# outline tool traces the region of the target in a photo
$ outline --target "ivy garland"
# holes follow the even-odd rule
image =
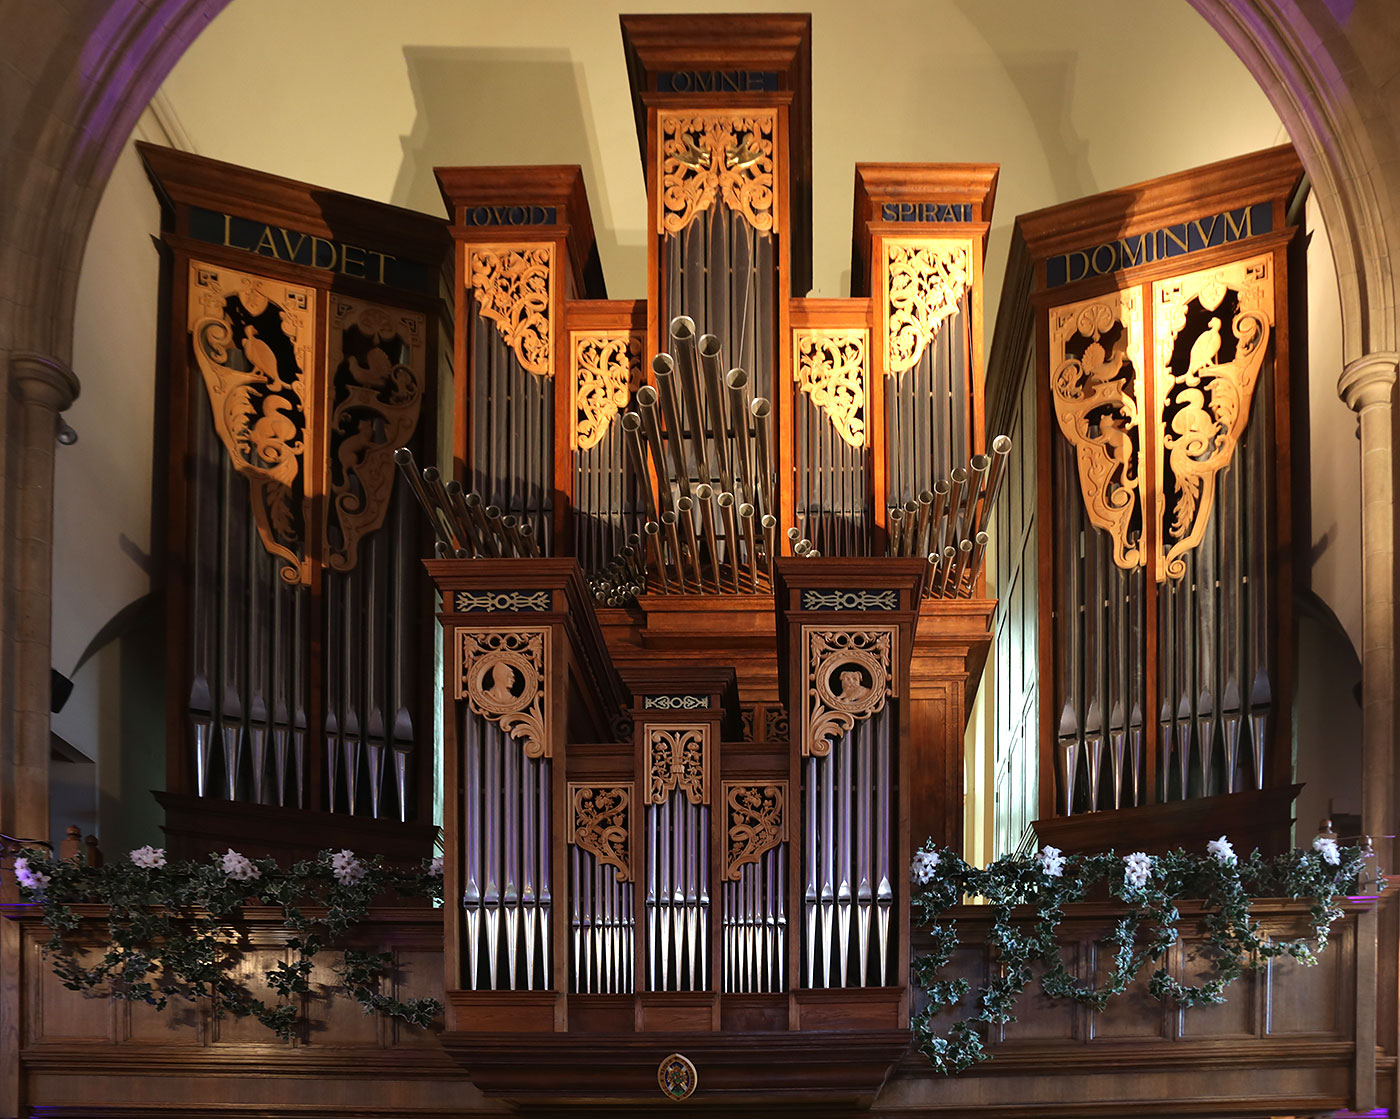
[[[23,897],[43,904],[43,922],[51,932],[44,949],[64,987],[165,1008],[171,998],[208,999],[215,1017],[251,1015],[285,1041],[297,1036],[302,1026],[297,997],[309,993],[313,960],[325,945],[365,917],[374,899],[387,893],[441,901],[441,859],[427,861],[419,871],[403,871],[385,867],[379,857],[363,862],[350,851],[330,852],[283,869],[272,859],[251,860],[233,851],[202,861],[167,862],[162,849],[144,847],[130,853],[129,859],[94,868],[35,850],[22,851],[14,864]],[[265,973],[265,982],[279,998],[271,1004],[253,996],[231,973],[240,951],[226,933],[231,919],[249,903],[280,907],[285,926],[297,934],[287,943],[296,955]],[[380,982],[391,968],[391,954],[346,950],[335,974],[368,1014],[377,1012],[426,1027],[442,1013],[442,1003],[430,997],[400,1001],[380,992]],[[82,922],[73,905],[106,905],[108,948],[91,968],[80,963],[76,934]]]
[[[1343,914],[1336,901],[1355,883],[1364,863],[1362,852],[1320,837],[1313,851],[1295,851],[1267,860],[1256,851],[1241,863],[1224,837],[1212,842],[1206,858],[1178,851],[1162,856],[1102,854],[1070,857],[1049,846],[1032,858],[1007,857],[979,870],[953,852],[926,845],[911,861],[912,901],[916,922],[930,929],[931,950],[914,959],[914,981],[924,989],[928,1005],[912,1021],[917,1047],[937,1070],[950,1075],[989,1057],[983,1040],[992,1027],[1015,1021],[1012,1008],[1041,965],[1041,989],[1050,998],[1071,1000],[1101,1010],[1112,997],[1122,993],[1147,964],[1157,964],[1147,986],[1153,998],[1184,1007],[1223,1002],[1225,989],[1247,969],[1284,955],[1310,966],[1325,947],[1332,924]],[[1084,985],[1068,972],[1060,955],[1057,933],[1066,906],[1104,888],[1128,908],[1104,939],[1113,952],[1113,967],[1103,986]],[[941,1031],[934,1018],[967,999],[972,986],[967,979],[939,979],[959,943],[955,925],[943,915],[966,897],[983,897],[993,918],[986,942],[996,953],[994,978],[971,994],[969,1014]],[[1207,947],[1214,973],[1198,985],[1184,984],[1158,962],[1179,937],[1179,899],[1202,899]],[[1250,913],[1252,898],[1311,899],[1309,936],[1295,940],[1270,940]]]

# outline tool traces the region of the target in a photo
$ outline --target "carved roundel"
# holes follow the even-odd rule
[[[860,630],[827,629],[804,627],[808,683],[802,750],[805,755],[824,756],[829,752],[832,739],[840,738],[858,722],[869,718],[884,708],[887,697],[894,693],[893,667],[896,631],[894,627],[872,627]]]
[[[692,1096],[698,1086],[698,1073],[693,1062],[680,1053],[673,1053],[662,1059],[658,1067],[658,1083],[664,1095],[673,1100],[680,1101]]]
[[[502,715],[516,711],[535,696],[541,684],[538,670],[529,657],[517,651],[502,648],[489,658],[484,657],[472,663],[467,676],[469,694],[486,715]]]

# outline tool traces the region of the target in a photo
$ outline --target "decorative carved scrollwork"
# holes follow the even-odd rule
[[[306,541],[304,451],[312,404],[307,370],[310,366],[316,319],[312,289],[247,274],[233,269],[190,261],[187,319],[195,356],[209,396],[215,429],[236,470],[248,480],[252,511],[265,550],[285,561],[279,575],[287,583],[309,582],[311,565],[302,552]]]
[[[1143,541],[1142,405],[1144,401],[1142,331],[1142,308],[1138,289],[1130,289],[1051,309],[1049,343],[1053,405],[1060,430],[1075,449],[1081,493],[1091,522],[1111,537],[1116,565],[1129,569],[1145,564]]]
[[[614,417],[626,409],[630,396],[641,386],[643,365],[642,358],[645,340],[643,334],[625,331],[583,331],[572,333],[574,364],[574,411],[573,448],[584,451],[600,442]]]
[[[1156,408],[1162,434],[1156,460],[1163,487],[1159,502],[1160,532],[1156,578],[1181,578],[1186,571],[1185,554],[1200,543],[1213,505],[1216,475],[1229,464],[1238,440],[1247,425],[1253,392],[1262,368],[1274,321],[1274,281],[1270,256],[1265,255],[1153,284],[1156,352]]]
[[[807,698],[804,706],[801,745],[803,756],[826,756],[833,740],[851,730],[857,721],[865,720],[883,709],[887,697],[897,694],[895,676],[897,627],[887,626],[850,630],[803,626],[802,633],[807,679]]]
[[[800,603],[802,610],[894,611],[898,609],[899,595],[898,590],[888,589],[879,591],[859,590],[833,590],[827,591],[808,589],[801,592]]]
[[[660,694],[658,695],[646,695],[643,700],[643,707],[647,710],[687,710],[709,709],[711,696],[703,694]]]
[[[631,783],[602,786],[571,782],[568,787],[570,807],[570,837],[573,844],[590,853],[601,863],[616,868],[616,881],[631,882],[633,874],[631,851],[631,819],[633,788]]]
[[[718,197],[758,232],[777,232],[774,185],[775,110],[740,112],[723,110],[678,112],[662,111],[659,115],[662,155],[658,221],[662,231],[672,235],[685,229],[698,214],[710,208]]]
[[[862,328],[850,329],[797,329],[793,330],[794,358],[798,387],[810,396],[813,405],[823,410],[844,442],[857,449],[864,449],[866,438],[866,390],[868,331]]]
[[[790,732],[789,712],[783,707],[770,707],[766,709],[764,733],[766,741],[782,741],[788,739]]]
[[[454,682],[454,698],[467,700],[473,713],[493,721],[511,737],[520,740],[526,757],[551,757],[552,750],[545,718],[545,690],[549,666],[549,631],[544,629],[514,629],[468,630],[457,630],[457,663],[460,667]]]
[[[740,868],[747,863],[757,863],[763,854],[787,840],[786,802],[787,798],[787,782],[725,782],[722,789],[726,811],[726,829],[722,873],[723,879],[733,881],[740,879]]]
[[[485,591],[481,592],[457,591],[454,596],[453,607],[456,612],[510,612],[515,611],[548,612],[552,604],[552,594],[548,589],[532,592],[515,591],[503,592]]]
[[[332,414],[328,432],[330,448],[330,515],[333,529],[327,542],[327,564],[336,571],[347,571],[355,567],[359,541],[382,526],[397,474],[392,451],[406,444],[416,429],[421,409],[425,356],[426,315],[396,310],[333,294],[328,365],[332,381]]]
[[[502,337],[514,352],[522,368],[537,375],[552,376],[553,366],[551,303],[554,263],[554,245],[550,241],[517,245],[471,245],[468,250],[468,285],[474,294],[480,316],[494,321]]]
[[[709,804],[709,776],[710,728],[708,724],[659,724],[644,726],[648,763],[648,781],[647,804],[663,804],[671,791],[679,788],[693,805]]]
[[[972,251],[970,239],[886,238],[885,243],[885,264],[883,277],[885,329],[885,374],[900,373],[916,365],[946,319],[957,311],[962,297],[972,283]]]

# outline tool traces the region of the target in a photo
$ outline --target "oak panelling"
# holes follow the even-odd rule
[[[1033,978],[1017,999],[1012,1010],[1016,1020],[1001,1027],[996,1041],[1013,1047],[1026,1042],[1080,1041],[1085,1039],[1085,1011],[1078,1004],[1066,999],[1049,999],[1041,989],[1041,978],[1047,969],[1043,964],[1036,964],[1031,969]],[[1084,942],[1061,942],[1060,955],[1069,974],[1079,979],[1082,974],[1082,962],[1089,953],[1090,945]]]

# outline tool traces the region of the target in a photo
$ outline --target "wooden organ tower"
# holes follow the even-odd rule
[[[1289,273],[1301,250],[1295,211],[1303,171],[1291,147],[1282,147],[1043,210],[1018,218],[1001,317],[994,394],[1005,404],[995,426],[1034,428],[1035,470],[1023,513],[1010,512],[1003,534],[1015,538],[1033,517],[1037,581],[1010,561],[998,580],[1039,582],[1040,600],[1034,621],[1009,637],[1039,652],[1039,837],[1070,851],[1116,846],[1161,851],[1228,831],[1244,849],[1287,850],[1292,806],[1293,541],[1309,538],[1292,526],[1296,479],[1288,448],[1306,446],[1306,417],[1294,405]]]
[[[850,299],[802,299],[810,274],[810,20],[806,17],[623,17],[623,31],[647,185],[650,271],[646,301],[605,300],[581,173],[574,167],[438,168],[456,249],[453,465],[442,477],[400,456],[435,529],[444,655],[448,1045],[483,1089],[519,1102],[634,1098],[689,1095],[699,1075],[712,1099],[740,1098],[765,1078],[775,1099],[867,1100],[908,1045],[910,941],[907,859],[924,835],[959,844],[965,707],[990,636],[980,568],[987,518],[1008,448],[983,446],[981,265],[998,171],[991,165],[859,165],[853,238],[858,293]]]

